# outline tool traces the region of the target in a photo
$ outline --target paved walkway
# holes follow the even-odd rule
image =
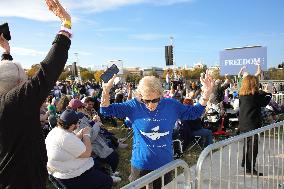
[[[258,157],[257,162],[257,168],[259,171],[264,173],[264,176],[256,176],[249,174],[244,174],[244,168],[241,167],[242,154],[243,146],[243,142],[236,143],[226,147],[219,151],[214,152],[210,162],[210,157],[207,158],[204,163],[202,169],[202,183],[201,189],[208,189],[206,188],[215,189],[254,189],[258,188],[267,189],[284,189],[284,186],[280,187],[279,184],[284,183],[284,141],[280,140],[278,145],[278,139],[274,140],[272,136],[270,142],[266,139],[265,144],[262,137],[260,140]],[[178,177],[178,188],[180,189],[184,188],[183,175]],[[195,175],[195,166],[190,168],[192,175]],[[169,189],[175,188],[172,183],[165,188]]]

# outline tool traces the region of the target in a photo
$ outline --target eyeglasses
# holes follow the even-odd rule
[[[145,104],[154,103],[158,103],[160,100],[160,98],[156,98],[156,99],[149,100],[141,99],[141,101]]]

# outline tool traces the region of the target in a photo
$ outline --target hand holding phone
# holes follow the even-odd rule
[[[101,79],[105,82],[103,83],[108,83],[108,82],[113,76],[119,72],[119,71],[118,67],[114,64],[106,70],[101,76]]]
[[[4,38],[9,41],[10,39],[11,41],[11,37],[9,29],[8,23],[3,23],[5,24],[0,25],[0,37],[3,33]]]

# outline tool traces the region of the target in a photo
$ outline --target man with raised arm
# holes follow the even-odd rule
[[[8,42],[2,35],[0,38],[0,46],[3,50],[2,59],[0,63],[0,189],[42,189],[46,188],[46,183],[48,174],[46,166],[47,162],[47,157],[45,144],[40,122],[40,108],[63,70],[68,57],[68,51],[71,43],[70,39],[71,35],[71,18],[61,5],[58,0],[45,0],[48,7],[61,21],[61,28],[52,44],[51,48],[45,59],[41,63],[40,69],[34,77],[28,79],[21,65],[13,62],[13,58],[10,54],[10,47]]]

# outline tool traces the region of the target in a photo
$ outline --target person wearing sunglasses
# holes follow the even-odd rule
[[[201,75],[200,79],[202,86],[202,96],[197,104],[193,106],[187,106],[174,99],[166,98],[162,98],[163,94],[163,88],[159,79],[153,76],[146,76],[140,80],[136,93],[136,98],[122,103],[116,103],[110,104],[110,97],[109,92],[113,85],[115,76],[107,83],[103,84],[103,89],[101,101],[101,106],[100,110],[103,115],[108,116],[114,116],[118,118],[128,117],[132,123],[132,128],[134,133],[131,164],[131,173],[129,177],[129,181],[133,181],[147,174],[152,171],[157,169],[173,160],[172,139],[173,128],[177,119],[184,120],[190,120],[199,118],[203,113],[213,87],[214,83],[212,78],[207,71],[206,74]],[[154,183],[154,189],[161,188],[161,179],[157,179]],[[170,181],[171,175],[165,175],[165,184]]]

